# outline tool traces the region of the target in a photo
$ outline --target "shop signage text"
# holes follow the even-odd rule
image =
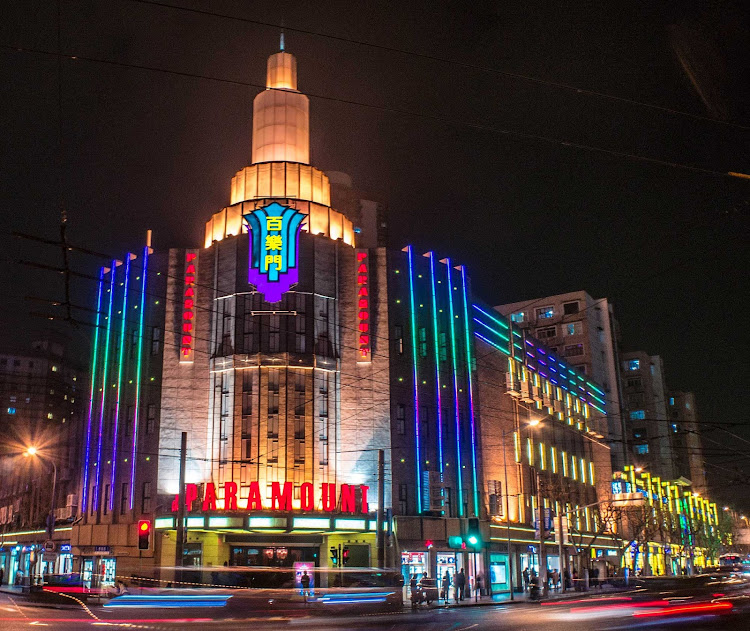
[[[181,338],[181,349],[180,362],[192,362],[194,359],[194,328],[195,306],[195,292],[197,277],[197,251],[193,250],[186,250],[185,263],[182,310],[183,312]]]
[[[259,482],[249,482],[247,497],[240,493],[236,482],[226,482],[222,485],[224,498],[218,498],[216,483],[206,483],[199,498],[200,485],[189,483],[185,485],[185,501],[189,511],[193,507],[195,502],[200,501],[201,511],[293,511],[297,510],[311,512],[321,510],[325,512],[357,513],[366,514],[370,512],[367,499],[369,486],[325,483],[320,485],[317,494],[314,483],[304,483],[299,486],[299,499],[295,501],[293,484],[289,482],[271,482],[271,500],[262,497]],[[179,510],[179,499],[176,495],[171,506],[173,513]]]
[[[289,290],[291,286],[298,282],[299,234],[306,215],[295,209],[274,202],[269,205],[242,216],[248,224],[249,243],[248,283],[253,284],[268,302],[280,302],[283,293]]]
[[[358,336],[358,362],[371,362],[370,310],[369,253],[368,249],[355,249],[356,262],[357,312]]]

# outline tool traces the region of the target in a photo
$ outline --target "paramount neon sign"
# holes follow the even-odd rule
[[[304,483],[299,486],[299,500],[294,499],[293,484],[289,482],[271,482],[271,499],[263,499],[258,481],[250,482],[247,497],[241,497],[237,483],[230,481],[223,484],[223,498],[218,498],[216,484],[207,482],[204,486],[202,497],[199,497],[199,484],[186,483],[185,494],[186,505],[189,511],[198,499],[201,503],[200,511],[278,511],[282,512],[299,511],[316,512],[314,511],[369,514],[368,498],[369,486],[344,484],[322,483],[317,489],[313,483]],[[179,497],[175,496],[171,507],[173,512],[179,511]]]

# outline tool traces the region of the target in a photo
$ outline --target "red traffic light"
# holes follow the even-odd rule
[[[148,550],[150,545],[151,520],[139,520],[137,525],[138,539],[138,550]]]
[[[432,540],[426,540],[425,543],[425,547],[429,549],[433,547],[434,544]]]

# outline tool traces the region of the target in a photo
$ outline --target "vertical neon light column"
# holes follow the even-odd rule
[[[115,289],[116,270],[118,261],[113,260],[111,265],[110,274],[110,283],[105,345],[105,349],[102,366],[102,382],[99,417],[98,440],[96,460],[96,472],[95,481],[96,495],[92,498],[94,510],[98,510],[100,493],[99,492],[101,481],[101,455],[103,439],[103,429],[105,414],[105,407],[107,387],[112,320],[112,312]]]
[[[408,259],[409,271],[410,304],[411,318],[411,334],[412,340],[413,362],[414,404],[415,437],[416,453],[416,478],[417,500],[417,513],[422,513],[422,491],[421,468],[420,422],[419,411],[418,377],[417,358],[418,354],[417,343],[417,317],[415,305],[414,277],[413,266],[413,251],[412,246],[407,246],[406,250]]]
[[[439,470],[441,475],[441,482],[443,479],[444,466],[443,443],[443,431],[442,408],[441,391],[440,368],[440,360],[437,305],[436,294],[436,281],[435,276],[434,253],[429,251],[431,278],[432,309],[433,323],[434,345],[435,372],[437,411],[438,449]]]
[[[133,423],[133,435],[131,455],[131,464],[129,496],[129,510],[133,510],[134,504],[135,476],[136,464],[136,456],[138,433],[141,385],[142,367],[142,358],[146,291],[148,267],[149,247],[145,246],[143,252],[142,273],[139,321],[138,344],[136,363],[135,399]]]
[[[111,489],[109,499],[109,510],[113,511],[116,485],[116,467],[118,456],[118,444],[119,422],[121,407],[122,374],[123,370],[125,343],[125,336],[127,325],[127,313],[130,269],[131,254],[127,252],[125,264],[125,273],[122,307],[122,316],[121,327],[119,337],[119,348],[117,362],[117,378],[115,410],[113,433],[111,467],[110,482],[111,480]]]
[[[472,458],[472,471],[474,516],[480,517],[479,504],[479,494],[477,466],[476,447],[475,410],[474,404],[472,368],[473,368],[472,357],[472,349],[471,322],[468,315],[468,292],[466,278],[465,268],[462,264],[461,271],[463,298],[463,305],[465,328],[466,358],[467,368],[470,425]]]
[[[453,381],[456,436],[457,470],[457,480],[458,514],[460,518],[464,513],[463,502],[462,471],[460,419],[460,410],[458,394],[458,381],[457,352],[455,326],[455,319],[453,297],[453,291],[451,267],[451,262],[449,258],[440,261],[446,264],[447,272],[449,305],[450,325],[452,352]]]
[[[98,290],[92,363],[91,366],[91,382],[89,402],[87,417],[85,451],[84,462],[81,510],[82,514],[86,514],[88,503],[88,494],[91,442],[91,434],[94,404],[98,352],[101,305],[104,277],[104,267],[100,268]]]

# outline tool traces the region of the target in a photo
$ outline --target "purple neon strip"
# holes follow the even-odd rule
[[[422,513],[422,495],[420,429],[419,404],[417,357],[417,323],[414,290],[413,253],[412,247],[408,245],[407,250],[409,269],[410,300],[412,339],[413,363],[414,399],[414,408],[416,467],[417,509],[417,514]]]
[[[433,327],[435,367],[436,390],[437,406],[438,440],[438,452],[439,468],[442,480],[444,469],[443,438],[442,398],[441,391],[440,368],[440,356],[438,326],[438,317],[436,296],[435,277],[434,252],[429,252],[429,256],[431,273],[431,285],[433,320]]]
[[[117,361],[117,379],[115,412],[112,447],[111,470],[110,478],[111,488],[109,499],[109,510],[112,511],[114,507],[114,500],[116,485],[116,467],[118,456],[118,448],[119,422],[121,406],[122,376],[124,360],[125,338],[125,334],[127,326],[127,311],[131,255],[127,252],[125,264],[125,275],[122,308],[122,321],[120,333],[119,351]]]
[[[149,247],[145,246],[143,252],[142,277],[139,322],[139,343],[137,357],[134,415],[133,420],[133,437],[131,455],[131,469],[130,478],[129,509],[132,510],[134,506],[135,474],[136,468],[136,456],[139,422],[140,399],[142,368],[142,357],[144,326],[146,289],[148,268]]]
[[[105,403],[106,399],[110,341],[111,331],[112,311],[114,298],[117,261],[113,259],[110,274],[110,285],[105,348],[105,352],[102,366],[103,368],[99,418],[98,439],[96,462],[96,494],[93,498],[94,511],[98,510],[100,493],[99,492],[101,480],[101,457],[103,438],[103,428],[105,413]]]
[[[82,493],[81,512],[85,515],[88,504],[88,493],[91,441],[91,434],[96,376],[98,349],[102,293],[103,289],[104,267],[100,268],[97,303],[95,331],[91,375],[91,382],[89,404],[87,418],[85,450]]]
[[[473,393],[472,360],[471,353],[472,349],[471,324],[468,314],[468,292],[465,272],[465,268],[462,264],[461,269],[462,285],[464,300],[464,308],[465,336],[467,365],[468,385],[468,389],[470,408],[470,423],[472,454],[472,477],[473,485],[474,513],[478,518],[480,515],[479,498],[478,492],[479,488],[478,483],[478,471],[476,449],[475,413]]]

